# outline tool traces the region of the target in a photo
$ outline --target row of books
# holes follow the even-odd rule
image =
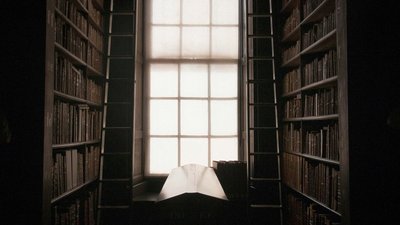
[[[285,119],[303,117],[320,116],[336,114],[337,112],[337,99],[338,97],[336,88],[332,87],[330,88],[326,88],[317,90],[316,92],[304,94],[303,97],[299,94],[292,98],[286,100],[284,104],[283,115]],[[304,97],[304,104],[301,102]]]
[[[99,84],[94,80],[88,79],[87,82],[87,90],[86,95],[87,93],[86,99],[89,101],[99,104],[101,104],[103,100],[103,86]]]
[[[84,99],[86,98],[86,78],[84,77],[83,70],[75,66],[61,54],[57,51],[55,51],[55,58],[54,56],[55,64],[54,89],[54,90],[70,95]]]
[[[338,211],[341,193],[340,195],[340,185],[339,170],[332,166],[322,163],[308,160],[300,156],[284,153],[283,158],[284,167],[283,168],[283,180],[286,185],[314,199],[333,210]]]
[[[287,123],[283,125],[283,146],[285,151],[290,152],[294,152],[301,153],[301,142],[302,144],[301,137],[301,127],[298,125],[294,123]]]
[[[61,101],[57,99],[54,101],[53,114],[53,144],[58,144],[80,142],[92,140],[96,140],[100,139],[101,135],[101,130],[102,112],[91,108],[85,104],[75,104]]]
[[[328,124],[328,125],[324,126],[318,130],[306,130],[305,133],[304,148],[303,146],[302,153],[303,153],[332,160],[339,160],[339,149],[338,142],[339,138],[338,123]]]
[[[66,192],[87,182],[94,180],[98,177],[99,164],[100,146],[90,145],[92,146],[86,146],[82,149],[65,149],[60,151],[56,151],[53,153],[52,176],[53,184],[52,193],[52,197],[54,198]]]
[[[317,57],[313,59],[307,63],[302,67],[302,74],[298,68],[293,69],[286,73],[283,77],[282,83],[283,93],[289,93],[293,91],[299,90],[303,86],[304,86],[320,81],[336,76],[337,72],[337,59],[336,61],[337,54],[335,49],[328,51],[322,55]]]
[[[303,116],[302,111],[302,101],[300,93],[293,98],[288,99],[284,102],[283,115],[283,116],[285,119],[290,118],[296,118],[301,117]]]
[[[56,16],[55,19],[55,37],[56,43],[60,44],[62,46],[74,55],[84,61],[86,61],[86,55],[87,57],[86,51],[87,45],[86,41],[76,30],[71,27],[69,23],[68,23],[60,17]]]
[[[96,47],[89,45],[87,51],[88,51],[87,60],[87,64],[95,69],[97,72],[102,73],[103,73],[103,53],[99,51]]]
[[[88,10],[90,19],[100,28],[104,27],[103,26],[103,18],[102,11],[96,7],[93,3],[93,1],[96,1],[97,5],[99,5],[101,8],[103,5],[103,1],[101,0],[89,0],[88,3]]]
[[[79,197],[62,203],[52,207],[52,224],[57,225],[96,225],[97,204],[98,200],[97,193],[97,189],[93,189],[88,191]]]
[[[79,28],[79,30],[86,34],[87,30],[87,24],[88,22],[86,16],[76,5],[75,1],[67,0],[56,0],[55,3],[55,7],[64,15],[74,24]]]
[[[102,33],[95,28],[90,24],[88,32],[89,37],[89,41],[90,45],[88,45],[87,40],[73,28],[70,24],[60,17],[56,16],[56,23],[55,36],[56,42],[62,46],[71,53],[85,62],[90,66],[94,68],[98,73],[103,73],[103,55],[102,51],[103,47],[103,38]]]
[[[220,161],[213,161],[213,168],[221,184],[228,199],[232,201],[244,201],[247,197],[247,166],[246,162],[242,161],[238,161],[234,160],[230,161],[218,160]]]
[[[335,14],[336,13],[332,12],[326,16],[319,22],[314,24],[308,28],[307,29],[302,35],[302,48],[304,49],[311,45],[322,38],[330,32],[336,28],[336,21]]]
[[[337,112],[337,104],[338,106],[337,100],[338,96],[337,95],[337,91],[335,87],[332,87],[328,88],[320,89],[313,93],[304,95],[304,103],[303,116],[307,117],[310,116],[318,116],[336,114]]]
[[[287,93],[289,93],[293,91],[298,90],[301,88],[301,75],[300,70],[299,68],[295,68],[286,73],[283,77],[282,84],[282,90],[284,94]]]
[[[283,129],[284,149],[289,152],[293,152],[306,154],[323,158],[333,160],[339,160],[339,149],[338,142],[339,138],[338,125],[337,123],[328,124],[323,126],[319,128],[309,129],[305,130],[304,140],[302,137],[302,129],[300,126],[293,123],[284,124]]]
[[[327,212],[322,209],[315,203],[309,202],[297,197],[292,194],[288,193],[286,197],[286,208],[288,217],[286,218],[288,223],[286,224],[307,225],[340,225],[340,219],[330,213]]]
[[[95,27],[93,25],[89,24],[88,34],[88,38],[91,43],[99,50],[101,51],[103,50],[104,38],[104,37],[101,31],[100,31]]]
[[[303,16],[306,17],[312,13],[321,3],[325,1],[330,1],[328,0],[305,0],[302,7],[303,11]]]
[[[290,14],[285,20],[283,25],[282,36],[284,39],[288,35],[299,26],[300,22],[300,12],[299,8],[295,7]]]
[[[92,102],[100,104],[102,101],[102,86],[95,81],[84,76],[84,72],[81,68],[77,67],[61,54],[57,51],[55,51],[55,69],[54,86],[54,90],[73,96],[91,101]]]
[[[313,60],[308,63],[304,65],[303,70],[304,81],[304,85],[307,85],[323,80],[337,75],[337,53],[335,49],[331,50],[330,50],[322,55],[322,56],[314,58]]]
[[[282,54],[282,60],[283,64],[284,64],[293,58],[300,53],[300,42],[298,39],[295,43],[283,49]]]

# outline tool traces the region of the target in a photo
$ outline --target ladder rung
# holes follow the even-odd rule
[[[128,178],[124,178],[114,179],[109,178],[105,179],[100,179],[99,182],[128,182],[131,180]]]
[[[116,59],[133,59],[134,57],[135,56],[127,55],[109,55],[106,57]]]
[[[128,205],[116,205],[118,206],[112,205],[100,205],[99,204],[98,209],[128,209],[131,207]]]
[[[133,103],[129,102],[108,102],[104,103],[104,105],[130,105]]]
[[[115,34],[109,33],[108,35],[111,37],[133,37],[136,35],[132,34],[127,34],[129,33],[125,34]]]
[[[274,35],[248,35],[249,38],[275,38]]]
[[[132,127],[104,127],[103,129],[109,130],[114,129],[132,129]]]
[[[258,178],[250,177],[250,181],[262,181],[275,182],[279,182],[282,180],[279,178]]]
[[[250,204],[250,207],[255,208],[282,208],[282,205],[278,205],[266,204]]]
[[[248,56],[248,59],[255,60],[275,60],[276,57],[272,56],[273,57],[268,57],[264,56],[266,57],[256,56]]]
[[[127,77],[126,78],[122,77],[118,77],[116,78],[107,78],[106,81],[107,82],[111,81],[120,80],[132,81],[133,83],[134,79],[133,78]]]
[[[253,155],[272,155],[273,156],[280,155],[280,153],[276,152],[252,152],[248,154]]]
[[[102,155],[131,155],[131,153],[129,152],[109,152],[105,153],[100,154]]]
[[[109,16],[120,15],[135,15],[135,12],[134,11],[120,12],[109,11],[107,12],[111,15]]]

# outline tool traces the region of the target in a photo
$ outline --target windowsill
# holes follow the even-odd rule
[[[167,178],[167,175],[163,176],[157,176],[145,177],[145,180],[142,182],[133,186],[133,192],[132,190],[133,196],[132,201],[137,202],[154,202],[156,201],[161,190]]]

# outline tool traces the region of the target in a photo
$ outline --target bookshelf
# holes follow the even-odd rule
[[[100,163],[101,133],[103,114],[104,65],[103,54],[104,45],[103,16],[102,0],[58,0],[48,7],[53,10],[54,22],[53,45],[53,60],[54,70],[52,79],[53,83],[48,90],[52,96],[53,102],[49,107],[52,111],[51,163],[50,167],[51,181],[50,201],[51,215],[51,224],[62,224],[66,223],[90,225],[96,224],[99,168]]]
[[[340,111],[338,77],[343,76],[338,70],[338,55],[337,50],[338,34],[336,29],[339,1],[331,0],[283,0],[279,16],[282,25],[280,46],[282,50],[281,55],[280,77],[281,87],[281,113],[283,157],[283,181],[285,188],[284,196],[285,210],[285,224],[341,224],[342,220],[341,177],[343,161],[341,161],[339,120],[342,115]]]

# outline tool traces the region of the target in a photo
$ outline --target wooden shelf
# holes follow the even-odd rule
[[[281,43],[293,42],[300,39],[301,34],[300,29],[300,25],[299,25],[288,34],[282,38]]]
[[[317,41],[301,51],[300,54],[302,55],[313,54],[311,53],[322,52],[331,49],[335,48],[336,44],[336,29],[335,29],[331,31],[323,37]]]
[[[303,25],[308,23],[312,23],[321,19],[326,15],[331,12],[335,9],[335,0],[326,0],[323,2],[307,16],[302,20],[300,24]]]
[[[58,43],[54,43],[55,49],[56,50],[61,53],[65,56],[68,57],[69,61],[74,64],[81,66],[87,66],[86,62],[81,59],[73,54],[68,50]]]
[[[341,213],[338,212],[332,209],[326,205],[320,202],[314,198],[303,193],[285,184],[286,187],[309,200],[315,203],[326,210],[327,210],[333,214],[340,217],[342,216]]]
[[[102,142],[99,140],[90,140],[92,141],[75,142],[71,143],[57,144],[53,144],[52,147],[54,149],[71,148],[81,146],[87,145],[98,144]]]
[[[302,117],[294,118],[289,118],[283,119],[283,122],[288,122],[305,121],[309,121],[326,120],[337,120],[339,116],[338,114],[334,114],[330,115],[318,116]]]
[[[333,160],[320,157],[307,154],[295,152],[290,151],[286,151],[284,152],[290,154],[294,155],[301,156],[301,157],[313,160],[320,162],[337,166],[340,166],[340,162],[336,160]]]
[[[61,10],[55,9],[56,14],[59,16],[73,28],[83,39],[88,40],[88,38],[86,34],[80,29],[79,29],[77,25],[76,25],[60,11]]]
[[[337,80],[337,76],[333,76],[333,77],[328,78],[305,86],[299,89],[286,93],[281,96],[282,98],[286,98],[291,97],[296,95],[301,94],[301,92],[310,90],[314,89],[318,89],[328,87],[334,85]]]
[[[284,63],[280,66],[283,67],[295,67],[300,65],[300,54],[297,54],[297,55],[288,60],[289,61],[283,62]]]
[[[88,186],[98,180],[96,179],[85,182],[85,183],[75,187],[67,191],[56,197],[51,200],[51,204],[54,204],[75,193],[80,190]]]
[[[97,107],[101,107],[102,105],[102,103],[97,103],[84,99],[74,96],[63,93],[59,91],[55,91],[55,89],[53,92],[55,96],[62,98],[66,100],[72,101],[73,102],[86,104],[90,106]]]

